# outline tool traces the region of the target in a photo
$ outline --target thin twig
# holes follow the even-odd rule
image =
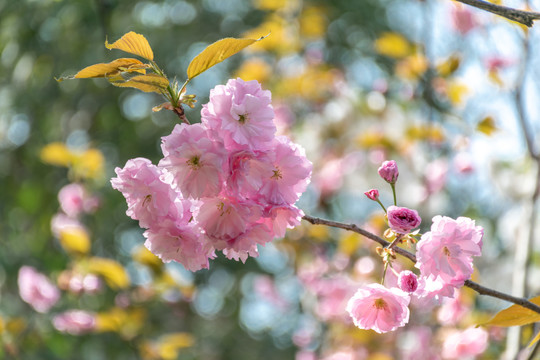
[[[481,295],[490,296],[522,306],[535,312],[540,313],[540,307],[524,298],[516,297],[483,286],[470,280],[466,280],[464,285],[474,290]],[[378,243],[384,247],[390,246],[389,242],[370,232],[361,228],[354,224],[347,224],[305,215],[303,219],[314,225],[324,225],[354,232]],[[410,252],[400,247],[395,247],[393,251],[404,257],[405,257],[416,264],[416,256]]]
[[[480,0],[456,0],[456,1],[481,9],[495,14],[506,18],[513,21],[520,23],[529,27],[533,27],[533,21],[540,19],[540,13],[537,12],[525,11],[494,4],[486,1]]]

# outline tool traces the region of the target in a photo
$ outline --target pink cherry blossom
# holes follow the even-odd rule
[[[214,250],[210,244],[202,240],[202,235],[200,229],[194,225],[190,224],[184,224],[168,220],[164,222],[159,226],[153,227],[145,231],[143,235],[147,239],[144,245],[164,262],[175,261],[182,264],[187,270],[194,271],[209,267],[209,258],[214,258]]]
[[[277,137],[273,143],[273,150],[268,155],[272,165],[272,176],[264,180],[260,193],[265,199],[268,204],[273,204],[277,205],[284,204],[294,204],[305,190],[310,181],[312,166],[311,162],[306,158],[304,149],[298,145],[293,143],[287,137]]]
[[[398,168],[396,163],[393,159],[388,161],[384,161],[378,170],[379,175],[387,182],[391,184],[393,184],[397,181],[399,174]]]
[[[272,240],[272,237],[268,227],[261,223],[262,208],[254,202],[242,200],[232,197],[222,196],[215,198],[206,198],[202,199],[202,204],[196,215],[196,220],[204,231],[206,237],[217,250],[223,250],[227,249],[226,254],[228,258],[245,261],[248,255],[257,256],[257,252],[256,245],[265,243]]]
[[[410,300],[409,296],[404,292],[397,288],[393,288],[389,289],[379,284],[372,284],[361,287],[349,301],[346,308],[352,318],[355,325],[361,329],[370,329],[380,333],[391,331],[403,326],[408,322],[410,313],[408,307]]]
[[[419,226],[421,222],[421,219],[416,210],[409,209],[404,207],[390,206],[387,210],[388,223],[390,227],[394,232],[402,234],[407,234],[413,229]]]
[[[405,292],[410,293],[411,293],[415,292],[418,287],[418,280],[416,274],[415,275],[412,271],[406,270],[404,270],[399,273],[398,280],[398,284],[399,288]]]
[[[180,190],[185,197],[191,197],[195,198],[215,196],[221,191],[226,163],[226,154],[221,144],[210,138],[206,129],[200,124],[189,125],[185,124],[177,124],[171,134],[162,138],[162,149],[164,156],[158,165],[168,171],[167,180]]]
[[[288,228],[293,228],[299,225],[304,214],[302,210],[293,205],[286,205],[271,205],[266,208],[264,212],[265,216],[266,216],[263,221],[271,231],[274,237],[281,238],[285,236],[286,230]]]
[[[60,297],[60,292],[56,286],[44,275],[38,272],[35,268],[28,266],[24,266],[19,269],[18,278],[19,294],[23,301],[27,302],[29,304],[37,311],[41,313],[46,313],[56,304]]]
[[[479,23],[475,15],[469,8],[461,6],[452,6],[451,16],[452,22],[454,29],[462,35],[466,34],[475,28],[479,25]]]
[[[203,106],[201,113],[201,123],[216,133],[218,137],[223,139],[227,149],[246,149],[257,150],[266,149],[276,134],[276,127],[273,121],[274,111],[271,105],[271,91],[261,89],[261,85],[255,80],[246,82],[239,78],[229,80],[225,86],[219,85],[211,90],[209,103]]]
[[[450,291],[449,287],[457,288],[463,286],[465,280],[469,279],[473,271],[472,256],[481,256],[483,230],[480,226],[475,226],[475,222],[469,218],[461,217],[455,220],[448,217],[436,216],[433,220],[431,231],[424,234],[417,246],[417,262],[415,266],[420,269],[421,275],[426,278],[427,289],[431,288],[431,292],[443,292],[446,296]]]
[[[96,315],[90,312],[85,311],[81,310],[70,310],[55,316],[52,321],[55,328],[59,331],[68,333],[74,335],[79,335],[87,333],[95,329],[96,323]]]
[[[229,156],[229,174],[227,181],[228,191],[236,196],[240,196],[244,198],[252,198],[256,197],[265,180],[272,177],[274,168],[267,154],[263,152],[255,152],[248,150],[232,151]]]
[[[446,359],[461,359],[482,354],[487,349],[488,343],[488,335],[487,331],[481,328],[470,327],[463,331],[455,331],[445,337],[445,338],[442,350],[442,356]]]
[[[115,170],[117,177],[111,179],[112,187],[120,191],[126,199],[128,206],[126,214],[133,219],[138,220],[141,227],[147,228],[167,217],[174,218],[183,215],[178,213],[178,209],[175,200],[177,196],[169,184],[165,183],[162,179],[163,171],[148,160],[144,158],[137,158],[128,160],[124,168],[116,168]]]

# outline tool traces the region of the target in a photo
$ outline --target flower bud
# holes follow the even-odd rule
[[[388,224],[393,231],[397,233],[403,234],[407,234],[413,229],[419,226],[421,222],[421,219],[416,210],[409,209],[404,207],[390,206],[387,211]]]
[[[377,201],[379,197],[379,191],[376,189],[372,189],[363,193],[370,199],[374,201]]]
[[[390,160],[388,161],[384,161],[381,166],[378,170],[379,175],[387,182],[391,184],[395,184],[399,175],[399,173],[397,165],[395,161],[394,160]]]
[[[413,293],[418,287],[418,278],[412,271],[406,270],[400,272],[398,279],[398,287],[402,290],[409,293]]]

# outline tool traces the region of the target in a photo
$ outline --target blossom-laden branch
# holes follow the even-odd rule
[[[513,303],[534,311],[540,314],[540,307],[524,298],[517,297],[485,287],[477,283],[470,280],[466,280],[464,285],[475,291],[479,294],[493,297]],[[386,247],[390,245],[389,242],[376,235],[353,224],[348,224],[305,215],[302,219],[314,225],[323,225],[338,228],[357,233],[367,238],[380,244],[381,246]],[[405,249],[398,247],[394,247],[393,250],[398,254],[406,258],[415,263],[417,262],[415,255]]]
[[[456,0],[456,1],[481,9],[495,14],[506,18],[507,19],[520,23],[528,27],[532,27],[534,20],[540,19],[540,13],[516,9],[494,4],[483,0]]]

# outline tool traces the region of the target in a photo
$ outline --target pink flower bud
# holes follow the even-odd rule
[[[379,191],[376,189],[372,189],[370,190],[365,192],[364,194],[370,199],[374,201],[377,201],[379,197]]]
[[[421,219],[416,210],[409,209],[404,207],[390,206],[387,211],[388,223],[390,227],[394,232],[403,234],[407,234],[413,229],[419,226],[421,222]]]
[[[388,161],[384,161],[381,166],[378,170],[379,175],[387,182],[391,184],[394,184],[397,180],[399,173],[397,165],[395,161],[394,160],[390,160]]]
[[[408,270],[405,270],[400,272],[398,279],[398,287],[402,290],[406,292],[411,293],[415,292],[418,287],[418,278],[413,272]]]

